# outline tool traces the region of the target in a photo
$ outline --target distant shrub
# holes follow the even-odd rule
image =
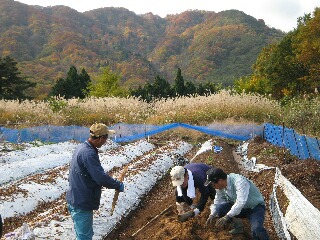
[[[320,111],[320,96],[317,96],[313,98],[307,97],[301,98],[295,98],[287,102],[287,103],[283,108],[283,122],[285,123],[286,127],[293,128],[301,134],[306,134],[316,136],[320,134],[320,117],[319,119]]]
[[[63,99],[59,99],[55,97],[50,97],[48,100],[49,105],[52,111],[55,113],[60,111],[68,105],[67,101],[66,101]]]

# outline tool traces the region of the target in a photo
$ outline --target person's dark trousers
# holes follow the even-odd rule
[[[263,224],[264,224],[265,210],[265,206],[260,204],[253,208],[254,209],[246,208],[242,209],[242,210],[239,215],[238,215],[234,217],[241,218],[248,218],[251,226],[251,230],[252,234],[254,240],[269,240],[269,236]],[[226,203],[218,205],[216,209],[219,217],[222,217],[226,215],[232,207],[233,203]]]
[[[2,231],[3,225],[1,215],[0,216],[0,239],[2,236]]]
[[[178,196],[177,190],[175,190],[176,202],[185,202],[189,205],[191,205],[193,202],[193,200],[187,196],[187,188],[182,188],[182,194],[183,194],[182,196]],[[209,197],[213,200],[214,200],[216,192],[216,190],[210,185],[208,186],[209,190]]]

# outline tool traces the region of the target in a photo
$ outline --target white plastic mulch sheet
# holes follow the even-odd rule
[[[38,208],[41,202],[59,201],[48,209],[32,219],[26,224],[37,226],[31,231],[36,235],[36,239],[74,239],[75,235],[72,221],[68,213],[63,214],[59,211],[66,203],[62,195],[68,188],[68,168],[67,164],[71,158],[71,154],[75,146],[66,144],[67,147],[63,149],[63,145],[51,146],[49,151],[47,147],[32,147],[28,150],[28,154],[20,153],[16,155],[9,154],[11,160],[0,166],[0,169],[19,162],[22,167],[26,165],[23,161],[32,162],[31,158],[38,164],[33,164],[34,170],[41,173],[35,176],[25,176],[28,171],[15,171],[15,179],[10,179],[1,189],[6,192],[10,189],[18,189],[9,196],[0,196],[0,212],[6,225],[6,218],[17,217],[24,215]],[[175,154],[185,155],[193,146],[184,142],[179,142],[169,143],[161,148],[157,148],[152,144],[144,140],[122,146],[116,145],[102,148],[99,154],[102,165],[107,172],[116,167],[121,168],[113,174],[116,179],[120,174],[124,165],[128,165],[128,171],[124,179],[125,191],[120,194],[112,216],[110,212],[115,191],[112,189],[106,189],[102,192],[101,205],[99,210],[94,212],[94,239],[102,239],[115,228],[119,221],[137,207],[142,197],[150,191],[157,181],[164,176],[173,165],[173,159],[170,157]],[[23,226],[6,235],[6,239],[20,239]],[[26,155],[21,162],[14,157],[19,155]],[[65,160],[61,161],[60,154],[64,156]],[[57,161],[55,164],[45,164]],[[53,175],[52,181],[50,180]]]
[[[284,218],[280,220],[285,223],[287,228],[297,239],[302,240],[320,239],[320,233],[319,229],[320,223],[320,211],[311,204],[301,193],[296,187],[292,185],[290,181],[285,178],[281,173],[281,172],[277,167],[276,171],[274,187],[274,193],[278,185],[282,189],[288,199],[289,203]],[[286,239],[290,239],[286,233]]]
[[[210,140],[209,140],[202,144],[200,148],[195,155],[190,161],[191,162],[199,155],[205,152],[210,151],[211,151],[213,147],[213,143],[211,138]]]
[[[251,159],[248,159],[247,154],[249,143],[250,142],[245,142],[237,148],[236,152],[242,156],[241,164],[244,169],[248,171],[257,172],[261,172],[259,171],[269,169],[273,168],[274,167],[269,167],[263,164],[258,164],[257,161],[256,157],[252,157]]]
[[[288,240],[291,239],[289,231],[299,240],[316,240],[320,239],[320,233],[319,229],[320,223],[320,211],[311,204],[291,182],[282,175],[280,170],[276,168],[275,180],[273,187],[273,191],[270,197],[270,209],[275,229],[279,238]],[[245,142],[238,147],[237,151],[242,157],[241,163],[245,170],[250,171],[259,172],[263,170],[273,168],[255,162],[258,160],[254,157],[249,160],[247,156],[247,152],[249,143]],[[288,206],[285,214],[282,213],[277,199],[276,192],[277,187],[281,188],[288,199]]]

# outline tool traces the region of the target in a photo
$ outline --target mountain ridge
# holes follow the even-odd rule
[[[200,10],[191,10],[178,14],[168,15],[164,18],[149,13],[138,15],[128,9],[111,7],[95,9],[81,13],[69,7],[63,6],[43,7],[31,6],[11,0],[2,0],[0,6],[0,56],[9,55],[18,61],[21,72],[31,80],[38,83],[36,94],[47,93],[55,82],[60,78],[65,78],[67,72],[71,65],[85,69],[94,80],[99,75],[101,68],[108,66],[122,76],[122,84],[127,87],[135,87],[153,81],[157,73],[172,83],[174,80],[177,67],[181,68],[184,78],[195,83],[210,81],[227,85],[233,84],[233,80],[251,73],[251,66],[264,46],[273,42],[278,41],[285,35],[282,31],[266,26],[263,20],[258,20],[238,10],[227,10],[218,13]]]

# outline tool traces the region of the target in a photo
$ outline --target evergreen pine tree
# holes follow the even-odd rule
[[[181,69],[179,68],[178,67],[177,74],[175,79],[174,88],[175,94],[178,96],[184,96],[185,94],[185,90],[184,79],[181,73]]]
[[[33,83],[27,80],[26,79],[26,78],[21,76],[17,66],[17,62],[13,59],[8,56],[7,56],[3,58],[0,57],[0,98],[3,99],[7,99],[12,100],[17,99],[22,100],[27,99],[31,99],[31,97],[25,94],[25,90],[31,87],[35,87],[37,83]]]

